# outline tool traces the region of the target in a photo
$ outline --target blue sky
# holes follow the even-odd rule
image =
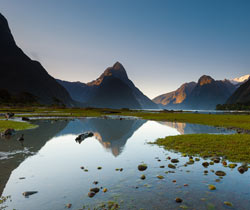
[[[204,74],[210,75],[216,79],[232,78],[250,73],[250,1],[246,0],[128,0],[52,0],[0,0],[0,12],[8,19],[10,27],[17,43],[31,58],[39,60],[49,73],[56,78],[72,81],[78,81],[87,82],[97,78],[107,67],[119,60],[126,69],[129,76],[133,81],[145,94],[151,98],[175,89],[185,82],[192,81],[197,81],[200,76]]]

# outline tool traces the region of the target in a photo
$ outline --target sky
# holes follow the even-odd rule
[[[250,73],[250,0],[244,0],[122,0],[8,0],[0,0],[0,11],[8,20],[11,30],[18,45],[29,56],[33,59],[40,61],[45,68],[53,77],[65,80],[87,82],[94,80],[108,67],[113,65],[117,61],[121,62],[125,68],[129,77],[142,92],[151,98],[176,89],[185,82],[196,81],[203,75],[209,75],[216,79],[234,78]]]

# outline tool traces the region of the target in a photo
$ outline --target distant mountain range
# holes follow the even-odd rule
[[[1,68],[0,87],[1,93],[4,93],[4,96],[0,94],[0,101],[5,99],[6,94],[11,96],[26,95],[32,95],[39,103],[48,105],[53,104],[64,104],[68,106],[75,106],[74,102],[64,87],[57,83],[55,79],[47,73],[47,72],[39,62],[32,60],[17,46],[9,28],[8,23],[4,16],[0,13],[0,70]]]
[[[198,81],[197,83],[193,82],[183,84],[182,86],[175,91],[158,96],[152,100],[163,108],[176,109],[215,109],[217,104],[222,104],[226,102],[228,98],[232,95],[237,88],[238,83],[233,83],[228,80],[215,80],[209,76],[203,75]]]
[[[80,102],[85,106],[96,107],[122,108],[145,109],[157,109],[158,105],[153,102],[138,89],[128,77],[126,71],[121,63],[117,62],[111,67],[107,68],[104,72],[100,77],[93,81],[88,83],[72,82],[57,80],[61,85],[65,87],[70,94],[73,99]]]
[[[241,77],[230,80],[215,80],[209,76],[205,75],[200,78],[197,83],[193,82],[186,83],[176,90],[156,97],[152,101],[140,91],[128,77],[126,70],[121,63],[117,62],[111,67],[107,68],[97,79],[87,83],[63,81],[52,77],[48,73],[39,62],[32,60],[17,46],[9,28],[8,23],[4,16],[0,13],[0,67],[1,71],[0,84],[0,104],[31,104],[56,105],[64,105],[68,107],[87,107],[110,108],[152,109],[162,108],[173,109],[215,109],[217,104],[250,103],[250,79],[250,75],[246,75]]]

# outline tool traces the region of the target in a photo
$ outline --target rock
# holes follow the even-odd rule
[[[145,175],[141,175],[141,177],[139,177],[143,180],[147,178],[146,177]]]
[[[100,189],[96,187],[97,188],[92,188],[91,187],[90,192],[98,193],[100,190]]]
[[[22,121],[29,121],[31,120],[27,117],[22,117]]]
[[[7,119],[14,117],[15,114],[11,112],[10,113],[6,113],[5,116],[6,120]]]
[[[209,163],[208,162],[204,162],[202,163],[203,167],[208,167],[209,165]]]
[[[228,162],[224,161],[222,162],[223,166],[226,166],[228,164],[226,163]]]
[[[166,158],[169,160],[172,158],[169,156]]]
[[[176,169],[176,166],[172,164],[168,164],[168,167],[174,169]]]
[[[160,179],[164,179],[164,177],[160,175],[158,175],[157,178]]]
[[[67,209],[68,208],[71,208],[72,206],[72,204],[68,203],[70,204],[66,204]]]
[[[99,170],[101,170],[103,168],[99,166],[99,167],[96,168]]]
[[[124,171],[123,170],[123,168],[120,168],[120,172]]]
[[[200,158],[195,158],[195,161],[200,161]]]
[[[88,172],[88,169],[84,169],[85,172]]]
[[[88,194],[88,198],[89,197],[91,198],[95,196],[95,193],[92,191],[91,190]]]
[[[84,167],[83,166],[80,167],[83,171]]]
[[[237,167],[237,164],[232,164],[232,163],[228,165],[229,168],[233,168]]]
[[[171,181],[174,183],[176,183],[176,180]]]
[[[213,162],[215,163],[219,163],[220,162],[220,158],[213,158]]]
[[[84,133],[79,135],[75,140],[77,142],[80,144],[82,144],[80,143],[86,139],[86,138],[91,137],[94,135],[93,132],[86,132]]]
[[[9,128],[5,130],[2,134],[2,135],[6,136],[10,136],[14,134],[16,132],[14,131],[16,130],[12,129]]]
[[[174,163],[178,163],[180,161],[177,159],[172,159],[171,162]]]
[[[103,191],[105,193],[109,190],[106,188],[104,188]]]
[[[94,181],[93,184],[97,185],[99,182],[98,181]]]
[[[218,176],[226,176],[226,173],[222,171],[217,171],[214,173]]]
[[[233,206],[232,203],[231,203],[227,201],[225,201],[224,204],[231,207]]]
[[[184,186],[188,186],[188,184],[184,184]]]
[[[138,165],[138,169],[139,171],[143,171],[147,169],[147,165],[145,164],[140,164],[142,165]]]
[[[244,172],[248,171],[248,167],[244,165],[243,165],[239,167],[238,168],[239,173],[243,174]]]
[[[208,186],[210,190],[216,190],[216,187],[214,185],[210,185]]]
[[[206,174],[209,172],[206,170],[203,172]]]
[[[28,197],[31,195],[38,193],[38,191],[27,191],[23,193],[23,196]]]
[[[209,165],[214,165],[214,162],[212,161],[210,161]]]
[[[182,199],[181,198],[177,198],[174,200],[178,203],[181,203],[182,201]]]
[[[160,168],[165,168],[165,166],[160,166]]]

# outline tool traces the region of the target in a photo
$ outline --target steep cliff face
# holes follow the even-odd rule
[[[55,79],[47,73],[47,72],[39,62],[32,60],[17,46],[9,28],[8,23],[4,16],[0,13],[0,67],[1,71],[0,84],[0,89],[8,90],[10,94],[29,93],[33,95],[37,98],[38,102],[42,104],[52,104],[58,102],[60,102],[68,106],[73,106],[74,102],[71,98],[69,94],[64,87],[57,83]]]
[[[227,104],[235,104],[237,103],[250,105],[250,80],[248,80],[248,81],[242,84],[230,97],[227,101]]]

